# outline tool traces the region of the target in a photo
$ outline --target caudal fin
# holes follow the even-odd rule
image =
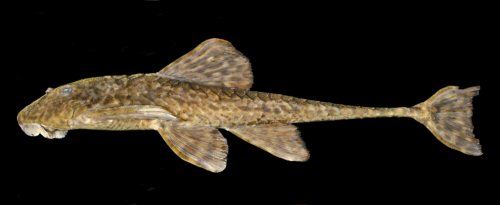
[[[478,156],[482,155],[481,147],[478,139],[475,138],[473,131],[473,126],[471,118],[473,113],[472,99],[479,94],[480,86],[471,87],[464,89],[460,89],[456,86],[449,86],[440,90],[426,101],[415,106],[423,111],[423,115],[417,119],[417,120],[423,124],[433,133],[435,137],[448,147],[469,155]]]

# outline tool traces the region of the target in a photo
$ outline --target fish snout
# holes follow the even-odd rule
[[[37,136],[41,134],[44,137],[50,139],[60,139],[65,137],[67,133],[67,130],[63,130],[51,129],[45,127],[39,124],[34,123],[30,123],[28,124],[20,124],[21,129],[29,136],[33,136],[33,137]]]
[[[40,126],[42,125],[31,123],[29,124],[20,124],[21,129],[29,136],[33,136],[34,137],[39,135],[43,129],[44,128]]]

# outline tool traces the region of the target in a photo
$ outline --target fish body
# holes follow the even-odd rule
[[[439,140],[449,147],[470,155],[482,155],[479,141],[474,137],[471,120],[472,112],[472,97],[478,94],[479,87],[473,87],[461,90],[454,86],[445,87],[426,101],[411,107],[387,108],[361,107],[323,102],[270,93],[250,91],[253,81],[253,77],[249,61],[227,41],[220,39],[209,39],[201,44],[192,51],[175,61],[157,73],[97,77],[80,80],[54,89],[49,88],[43,96],[23,109],[18,115],[18,123],[25,133],[32,136],[41,135],[47,138],[64,138],[68,130],[79,129],[110,130],[157,130],[170,148],[183,160],[212,172],[219,172],[225,169],[228,149],[227,142],[217,129],[225,129],[246,141],[280,158],[291,161],[306,161],[309,157],[309,153],[297,129],[292,123],[380,117],[410,117],[425,125]]]

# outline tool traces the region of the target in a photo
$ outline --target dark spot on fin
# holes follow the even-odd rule
[[[185,126],[180,124],[174,123],[169,124],[165,123],[162,127],[158,129],[159,132],[167,144],[175,153],[178,156],[182,159],[192,164],[209,171],[214,172],[220,172],[224,170],[226,166],[228,147],[226,140],[216,128],[203,126]]]
[[[309,158],[309,153],[304,142],[300,137],[300,133],[294,125],[286,124],[260,124],[262,125],[244,126],[239,126],[228,128],[226,129],[242,139],[272,154],[277,157],[290,161],[307,161]]]
[[[449,86],[440,90],[428,100],[414,107],[420,108],[426,112],[428,116],[424,116],[418,120],[428,128],[434,135],[434,136],[444,144],[449,147],[469,155],[478,156],[482,155],[481,147],[478,139],[475,138],[473,131],[473,127],[471,118],[473,109],[472,102],[473,97],[478,95],[480,88],[479,86],[463,89],[459,89],[455,86]]]
[[[253,76],[249,60],[242,54],[238,51],[227,41],[220,39],[213,38],[205,41],[188,53],[171,63],[156,74],[158,75],[182,81],[184,81],[211,86],[234,88],[245,90],[249,90],[253,83]]]

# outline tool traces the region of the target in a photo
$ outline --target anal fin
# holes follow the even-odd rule
[[[216,128],[203,126],[188,126],[177,123],[167,123],[158,130],[162,137],[171,149],[182,159],[194,165],[215,173],[223,171],[226,166],[228,147],[226,139],[222,135]]]
[[[263,125],[243,126],[239,126],[228,128],[226,129],[244,140],[272,154],[277,157],[290,161],[307,161],[309,158],[309,153],[304,142],[300,137],[300,133],[294,125],[286,124],[261,124]]]

